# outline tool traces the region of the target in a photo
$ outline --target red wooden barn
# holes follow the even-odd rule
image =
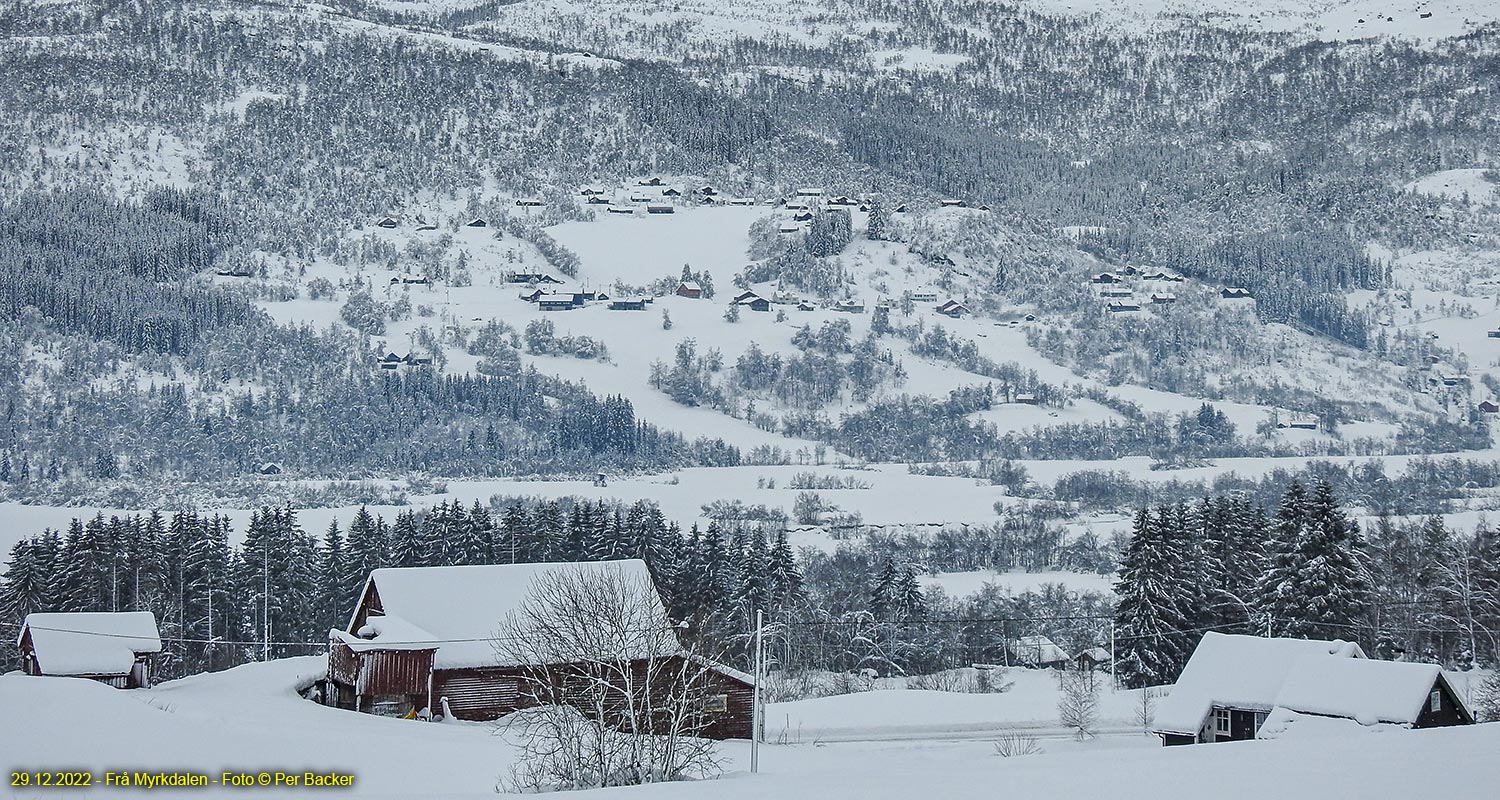
[[[494,641],[502,622],[525,602],[537,578],[553,570],[616,571],[651,587],[649,572],[643,560],[377,569],[369,575],[347,628],[331,630],[326,702],[362,711],[402,714],[426,709],[466,720],[492,720],[539,702],[537,686],[545,681],[562,680],[583,668],[558,657],[536,657],[537,663],[519,663]],[[632,675],[632,685],[643,686],[666,675],[690,673],[708,721],[701,731],[710,738],[749,738],[752,725],[753,677],[721,665],[703,661],[680,647],[674,634],[655,638],[657,652],[624,654],[610,668],[615,675]],[[653,587],[654,608],[648,612],[664,632],[673,628]]]

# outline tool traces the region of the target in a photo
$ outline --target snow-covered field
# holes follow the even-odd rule
[[[605,790],[599,796],[627,798],[817,798],[821,800],[908,800],[912,797],[992,798],[1001,790],[1008,796],[1091,797],[1103,792],[1160,800],[1197,800],[1211,784],[1216,797],[1303,800],[1341,798],[1480,797],[1500,778],[1500,725],[1291,741],[1259,741],[1165,749],[1151,736],[1122,732],[1083,742],[1044,737],[1041,755],[1001,758],[979,726],[1001,726],[1045,714],[1052,697],[1018,684],[1006,695],[944,695],[906,690],[878,691],[770,707],[767,719],[773,742],[762,748],[760,775],[748,774],[748,743],[725,743],[726,774],[718,780]],[[294,686],[318,673],[323,660],[305,657],[252,665],[164,684],[152,690],[119,691],[85,680],[0,675],[0,707],[7,711],[0,733],[0,767],[5,770],[88,769],[102,782],[104,770],[196,771],[217,779],[225,772],[338,772],[356,776],[344,797],[491,797],[517,754],[512,744],[486,724],[427,724],[319,707],[296,696]],[[855,725],[884,725],[898,740],[833,742],[807,737],[795,744],[774,744],[776,717],[796,710],[805,724],[829,719],[847,732]],[[244,796],[307,797],[307,790],[210,786],[189,791],[196,797]],[[1105,709],[1122,712],[1129,693],[1105,693]],[[62,790],[11,789],[8,797],[50,797]],[[143,789],[95,789],[97,796],[148,795]],[[945,737],[963,726],[982,738],[966,740]]]

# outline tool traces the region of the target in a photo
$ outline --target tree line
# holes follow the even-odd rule
[[[1331,484],[1320,479],[1309,489],[1295,479],[1287,488],[1273,514],[1242,496],[1222,495],[1140,509],[1135,516],[1131,539],[1121,557],[1115,614],[1117,643],[1116,674],[1130,687],[1173,683],[1204,631],[1356,641],[1378,656],[1460,665],[1500,663],[1500,532],[1482,525],[1469,538],[1450,531],[1437,516],[1418,523],[1399,523],[1384,517],[1366,532],[1341,509]]]
[[[153,611],[166,643],[159,674],[168,677],[224,668],[252,660],[323,652],[328,630],[345,626],[369,571],[379,568],[602,560],[637,558],[645,560],[673,618],[686,622],[687,633],[742,654],[755,608],[782,619],[807,602],[804,580],[783,528],[717,524],[686,530],[666,521],[657,505],[551,500],[465,507],[453,500],[422,511],[404,510],[390,520],[361,506],[344,527],[336,519],[320,533],[303,530],[295,509],[270,507],[253,511],[237,546],[233,522],[226,516],[190,510],[72,520],[63,530],[48,530],[14,544],[0,584],[0,624],[14,632],[29,613],[40,611]],[[14,667],[15,653],[6,650],[4,663]]]

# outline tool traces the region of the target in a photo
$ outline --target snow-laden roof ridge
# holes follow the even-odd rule
[[[1293,665],[1276,697],[1275,705],[1296,712],[1349,718],[1367,726],[1383,723],[1415,724],[1432,689],[1441,678],[1442,668],[1436,664],[1365,659],[1345,659],[1302,657]]]

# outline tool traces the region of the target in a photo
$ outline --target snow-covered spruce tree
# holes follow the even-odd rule
[[[347,571],[349,566],[342,534],[336,518],[330,522],[323,537],[319,554],[319,575],[315,605],[319,613],[319,628],[330,628],[341,627],[343,612],[353,606],[357,601],[347,590],[352,581]]]
[[[1266,568],[1256,585],[1257,610],[1268,619],[1267,626],[1271,633],[1278,635],[1285,633],[1290,620],[1301,612],[1298,601],[1291,593],[1292,580],[1300,565],[1306,524],[1305,505],[1307,498],[1306,491],[1299,480],[1294,479],[1283,495],[1271,525],[1266,551]]]
[[[361,506],[350,523],[345,540],[346,561],[345,576],[346,603],[354,602],[353,595],[357,593],[372,570],[390,565],[383,519],[377,522],[366,506]],[[399,564],[403,566],[413,566],[416,564]]]
[[[1311,497],[1302,499],[1302,513],[1286,515],[1288,533],[1295,519],[1300,531],[1293,542],[1283,538],[1278,530],[1272,572],[1268,572],[1263,592],[1270,602],[1263,610],[1270,613],[1272,632],[1291,637],[1355,640],[1361,632],[1370,599],[1371,583],[1362,536],[1357,525],[1343,514],[1330,484],[1319,480]],[[1277,518],[1280,524],[1288,503],[1296,501],[1290,489]]]
[[[1182,598],[1189,593],[1181,577],[1181,553],[1175,549],[1172,537],[1163,522],[1164,515],[1154,515],[1144,508],[1136,513],[1131,541],[1123,555],[1115,590],[1119,599],[1116,608],[1116,675],[1124,687],[1133,688],[1171,683],[1175,680],[1188,655],[1183,648],[1183,632],[1190,627],[1182,609]]]

